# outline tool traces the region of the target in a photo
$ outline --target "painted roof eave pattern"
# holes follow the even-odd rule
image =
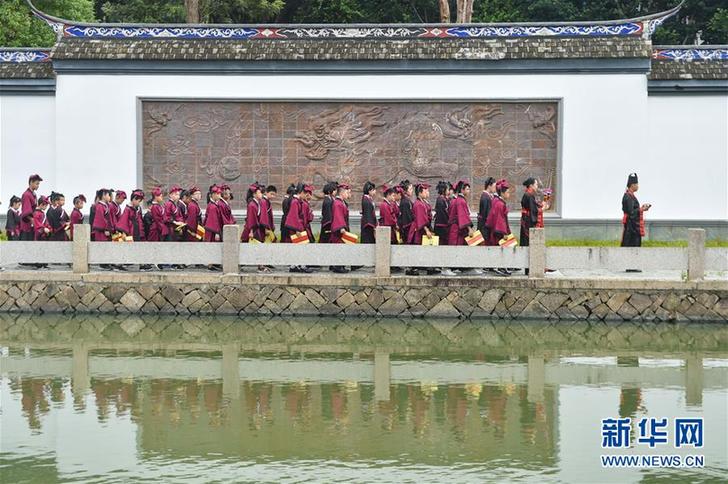
[[[59,37],[72,37],[94,39],[217,39],[240,40],[310,39],[390,39],[457,38],[487,39],[492,38],[555,37],[610,37],[639,36],[648,39],[663,22],[677,13],[684,1],[667,11],[632,19],[591,22],[577,22],[486,24],[405,24],[289,25],[273,24],[267,25],[125,24],[83,23],[53,17],[37,9],[27,0],[34,14],[49,25]]]

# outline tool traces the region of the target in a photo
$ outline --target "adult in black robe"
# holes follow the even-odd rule
[[[287,188],[286,194],[282,200],[282,215],[280,225],[280,234],[281,232],[280,241],[286,243],[290,243],[290,232],[285,223],[290,207],[292,200],[292,198],[296,191],[296,186],[292,184]]]
[[[319,239],[319,243],[330,243],[331,235],[331,226],[333,219],[333,212],[334,192],[337,188],[338,184],[335,182],[328,182],[323,189],[324,197],[322,202],[321,219],[321,229]]]
[[[413,203],[411,198],[415,187],[407,180],[403,180],[400,184],[404,192],[399,204],[399,215],[398,220],[402,242],[406,241],[409,233],[409,229],[414,220],[413,213]]]
[[[367,181],[364,186],[363,190],[361,216],[361,232],[360,243],[365,244],[375,244],[375,230],[378,224],[376,214],[375,206],[373,201],[373,197],[375,193],[375,186],[372,182]]]
[[[477,228],[482,234],[484,239],[487,240],[488,236],[487,229],[485,224],[492,205],[492,201],[495,193],[495,184],[496,180],[492,177],[488,177],[484,183],[484,189],[481,195],[477,220]]]
[[[637,174],[633,173],[628,176],[627,189],[623,196],[622,202],[623,220],[623,231],[621,243],[622,247],[641,247],[641,239],[644,234],[644,226],[643,213],[651,208],[649,204],[640,205],[635,194],[639,187]]]
[[[522,246],[530,246],[530,228],[537,227],[539,216],[540,205],[535,196],[537,188],[537,182],[534,178],[528,177],[523,183],[525,190],[521,202],[520,242],[518,243]]]

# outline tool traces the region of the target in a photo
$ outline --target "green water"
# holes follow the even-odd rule
[[[724,325],[486,322],[266,318],[262,319],[0,315],[0,481],[4,482],[439,482],[724,482],[728,472],[728,332]],[[602,450],[601,418],[618,417],[704,418],[704,448],[675,449],[672,442],[654,449],[635,443],[624,451]],[[704,455],[704,468],[654,469],[607,469],[601,467],[600,454]]]

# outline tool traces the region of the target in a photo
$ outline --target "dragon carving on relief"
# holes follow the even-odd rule
[[[496,116],[502,114],[502,109],[500,106],[488,105],[483,106],[467,107],[457,111],[445,113],[445,118],[446,122],[440,128],[444,137],[459,139],[464,141],[468,140],[472,140],[476,129],[485,127],[491,123],[491,119]]]
[[[552,146],[556,146],[556,125],[554,120],[556,112],[555,108],[552,106],[546,106],[543,111],[537,112],[533,105],[529,105],[525,112],[532,124],[532,127],[545,137],[550,140]]]
[[[319,115],[309,119],[309,129],[305,131],[296,133],[296,141],[300,143],[306,148],[305,155],[310,160],[321,160],[327,157],[331,151],[343,151],[346,158],[353,159],[358,155],[366,152],[362,145],[372,137],[377,129],[386,126],[385,122],[381,120],[385,108],[378,106],[373,107],[359,106],[344,106],[338,109],[324,111]]]

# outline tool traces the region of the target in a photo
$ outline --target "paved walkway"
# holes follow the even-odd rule
[[[560,270],[544,275],[549,279],[589,279],[622,280],[669,281],[678,281],[683,280],[685,276],[684,272],[675,270],[649,271],[638,273],[616,272],[605,270]],[[57,272],[70,272],[69,266],[52,264],[45,268],[36,269],[15,265],[7,266],[0,269],[9,272],[24,271],[31,271],[40,273],[48,271]],[[216,272],[206,268],[186,267],[182,269],[169,269],[162,271],[155,270],[141,272],[146,274],[195,273],[215,274]],[[714,281],[728,281],[728,271],[706,271],[705,280]],[[130,273],[139,272],[137,265],[130,265],[128,271],[106,270],[96,266],[91,266],[91,272],[100,273]],[[370,267],[366,267],[347,274],[357,276],[362,275],[373,275],[374,270]],[[278,276],[290,273],[287,267],[275,267],[269,274]],[[467,274],[468,277],[480,277],[498,279],[504,278],[485,271],[482,275]],[[325,274],[338,275],[328,271],[327,268],[320,268],[312,273],[320,276]],[[240,272],[246,274],[258,274],[257,269],[253,267],[246,267]],[[527,278],[523,270],[517,270],[510,278]],[[392,273],[392,277],[405,277],[404,271],[399,273]],[[424,270],[420,270],[420,277],[435,277],[426,275]],[[436,277],[462,277],[457,271],[455,276],[445,276],[439,275]],[[306,278],[307,274],[296,273],[297,276]]]

